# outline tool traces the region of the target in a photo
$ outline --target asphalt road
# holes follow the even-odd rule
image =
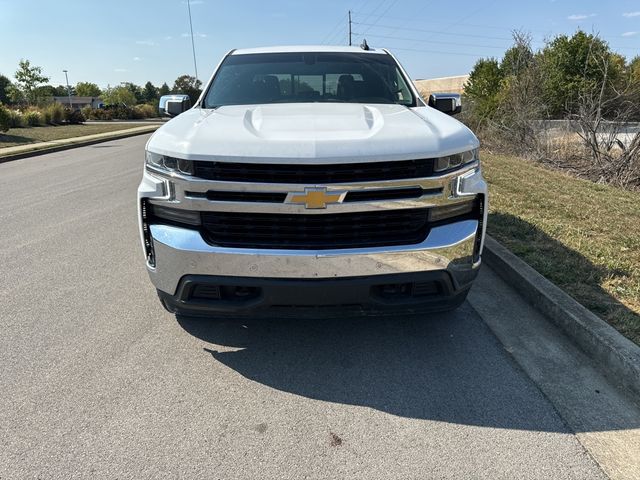
[[[468,302],[455,312],[428,317],[370,318],[278,318],[235,321],[178,319],[162,310],[145,272],[136,226],[135,190],[141,175],[145,135],[22,160],[0,164],[0,374],[0,479],[9,478],[487,478],[602,478],[602,472],[533,382],[521,371]]]

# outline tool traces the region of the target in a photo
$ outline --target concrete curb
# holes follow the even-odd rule
[[[31,144],[31,149],[25,147],[25,151],[11,154],[4,156],[0,156],[0,163],[61,151],[78,147],[86,146],[113,140],[151,133],[162,125],[146,125],[141,127],[137,127],[98,134],[90,135],[83,137],[75,137],[47,142],[42,142],[50,145],[39,148],[35,144]]]
[[[487,236],[482,259],[501,277],[535,307],[566,333],[594,362],[597,367],[611,380],[622,385],[640,399],[640,347],[629,340],[604,321],[588,310],[491,237]]]

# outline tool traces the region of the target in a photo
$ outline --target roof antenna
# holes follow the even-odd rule
[[[360,46],[361,49],[367,51],[371,49],[367,43],[366,39],[363,39],[363,41],[361,45]]]

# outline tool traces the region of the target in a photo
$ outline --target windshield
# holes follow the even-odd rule
[[[381,103],[415,106],[415,99],[396,63],[390,55],[382,54],[317,52],[313,53],[282,53],[230,55],[223,62],[205,96],[204,108],[214,108],[227,105],[318,102]]]

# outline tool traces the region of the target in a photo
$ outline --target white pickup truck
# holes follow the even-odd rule
[[[400,308],[438,310],[455,308],[464,300],[480,266],[486,222],[487,191],[478,156],[479,141],[469,129],[450,116],[461,109],[456,95],[432,95],[426,105],[398,61],[386,50],[352,47],[303,46],[233,50],[223,58],[192,109],[185,97],[162,98],[161,109],[175,117],[156,131],[146,145],[144,175],[138,191],[140,231],[148,272],[164,307],[177,314],[198,315],[252,311],[279,306],[351,305],[364,310],[394,310]]]

